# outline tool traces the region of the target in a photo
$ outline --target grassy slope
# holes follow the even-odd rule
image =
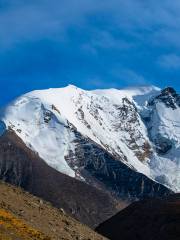
[[[17,218],[12,214],[3,209],[0,209],[0,239],[3,240],[17,240],[15,239],[24,240],[50,240],[51,238],[47,236],[44,235],[44,234],[28,225],[22,220]]]
[[[45,236],[50,236],[50,239],[56,240],[57,239],[72,240],[70,239],[93,240],[103,240],[104,238],[97,234],[86,226],[81,224],[77,221],[67,215],[63,210],[59,210],[55,208],[50,204],[44,201],[25,192],[20,189],[10,185],[0,182],[0,220],[5,219],[5,223],[0,226],[0,234],[8,234],[0,238],[4,240],[9,239],[15,240],[16,239],[28,239],[26,240],[33,239],[49,239]],[[15,238],[13,238],[13,233],[17,233],[20,234],[22,229],[24,229],[26,234],[33,233],[38,235],[39,233],[39,238],[31,238],[27,235],[28,237],[23,238],[23,235]],[[13,227],[7,228],[9,223]],[[44,233],[46,235],[41,235],[40,232]],[[7,217],[8,218],[3,218],[3,215]],[[18,223],[16,227],[14,223]]]

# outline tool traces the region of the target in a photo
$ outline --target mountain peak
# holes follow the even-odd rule
[[[168,88],[163,89],[161,92],[156,98],[157,99],[164,103],[168,108],[176,109],[179,105],[180,107],[180,97],[177,93],[174,88],[170,87],[166,87]]]
[[[175,96],[177,93],[174,88],[170,87],[167,87],[161,91],[162,95],[170,95]]]

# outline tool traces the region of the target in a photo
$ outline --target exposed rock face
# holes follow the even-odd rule
[[[173,144],[169,139],[162,136],[160,135],[162,134],[157,134],[155,138],[153,139],[156,149],[156,150],[158,154],[162,154],[162,155],[167,153],[170,149],[172,149]]]
[[[134,203],[129,206],[110,219],[103,223],[97,228],[97,232],[102,234],[108,238],[112,240],[120,240],[118,239],[128,240],[176,240],[180,239],[180,195],[178,194],[164,199],[159,200],[155,199],[151,199]]]
[[[124,199],[130,202],[134,200],[148,198],[146,197],[161,196],[165,196],[171,193],[171,190],[160,184],[150,179],[144,175],[130,168],[120,161],[119,162],[119,158],[114,156],[110,154],[88,138],[85,138],[73,128],[72,129],[76,137],[75,143],[75,150],[70,155],[66,157],[68,164],[77,171],[77,169],[82,177],[90,184],[110,192],[114,196],[120,199]]]
[[[114,129],[114,131],[121,131],[124,136],[124,141],[130,150],[132,150],[140,161],[145,161],[145,160],[150,158],[152,154],[152,150],[149,141],[143,135],[141,130],[140,132],[141,125],[139,115],[136,107],[134,103],[127,98],[123,98],[122,100],[122,104],[120,105],[114,105],[115,109],[116,109],[115,113],[111,113],[118,116],[118,118],[114,118],[115,120],[112,125]],[[141,144],[138,142],[142,141],[142,143]]]
[[[7,182],[21,187],[33,194],[50,202],[55,206],[63,209],[72,216],[73,216],[82,222],[92,227],[96,225],[114,214],[117,210],[117,203],[107,194],[85,183],[65,175],[48,166],[45,162],[29,149],[24,144],[12,131],[8,132],[0,138],[0,179],[1,179]],[[122,201],[118,207],[124,207],[125,203]]]
[[[170,108],[175,109],[178,107],[176,106],[180,107],[180,97],[174,89],[170,87],[168,87],[161,91],[161,94],[155,98],[163,102],[166,106],[166,107]]]

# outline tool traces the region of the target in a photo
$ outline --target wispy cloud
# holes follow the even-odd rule
[[[116,49],[125,50],[131,47],[132,45],[132,43],[128,43],[128,42],[120,38],[118,38],[114,36],[110,32],[106,31],[96,31],[94,34],[94,36],[90,44],[95,48],[100,48],[112,50],[112,49]]]
[[[180,69],[180,56],[175,54],[166,54],[168,55],[163,55],[159,57],[158,62],[159,65],[164,68],[168,70],[176,70]]]
[[[158,43],[158,40],[165,36],[164,41],[174,41],[180,37],[180,33],[177,28],[180,24],[180,17],[179,13],[180,9],[180,2],[177,0],[172,1],[166,0],[158,2],[154,0],[141,1],[141,0],[133,1],[135,0],[111,0],[113,1],[105,0],[101,1],[91,0],[79,0],[78,2],[74,0],[50,0],[52,1],[44,0],[29,1],[19,0],[14,1],[10,0],[5,0],[1,3],[0,10],[0,44],[10,44],[25,40],[34,40],[44,37],[55,39],[63,37],[70,27],[75,26],[83,26],[86,30],[91,24],[89,17],[95,16],[95,18],[99,16],[109,25],[111,29],[115,28],[123,31],[123,29],[131,34],[142,37],[142,35],[146,35],[151,42]],[[101,30],[102,40],[98,39],[98,35],[92,44],[95,44],[104,47],[117,45],[119,40],[120,46],[124,42],[120,39],[115,39],[107,30],[103,31]],[[145,31],[141,35],[137,35],[141,30]],[[168,32],[170,28],[172,32]]]
[[[143,78],[145,77],[139,73],[138,73],[131,69],[122,68],[122,65],[121,67],[112,69],[111,74],[112,72],[112,76],[114,76],[114,77],[119,79],[120,81],[124,82],[128,85],[146,85],[148,84],[147,79]]]
[[[63,1],[54,0],[50,1],[46,0],[28,1],[18,0],[16,1],[4,1],[6,6],[0,8],[0,43],[5,45],[9,45],[23,41],[32,40],[32,41],[42,39],[40,38],[60,39],[65,34],[69,27],[76,25],[83,24],[84,19],[88,12],[93,10],[93,4],[89,4],[90,0],[85,3],[85,1],[79,0],[78,3],[74,0],[68,1],[61,0]]]
[[[98,76],[94,77],[93,77],[86,79],[86,80],[83,84],[84,88],[98,89],[99,87],[99,89],[106,88],[118,88],[118,85],[116,81],[108,81],[107,79],[103,79]]]

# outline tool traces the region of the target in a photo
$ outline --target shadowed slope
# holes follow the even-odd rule
[[[159,240],[180,240],[180,193],[161,200],[159,199],[151,199],[134,203],[129,206],[110,219],[103,223],[97,228],[97,232],[102,234],[112,240]]]

